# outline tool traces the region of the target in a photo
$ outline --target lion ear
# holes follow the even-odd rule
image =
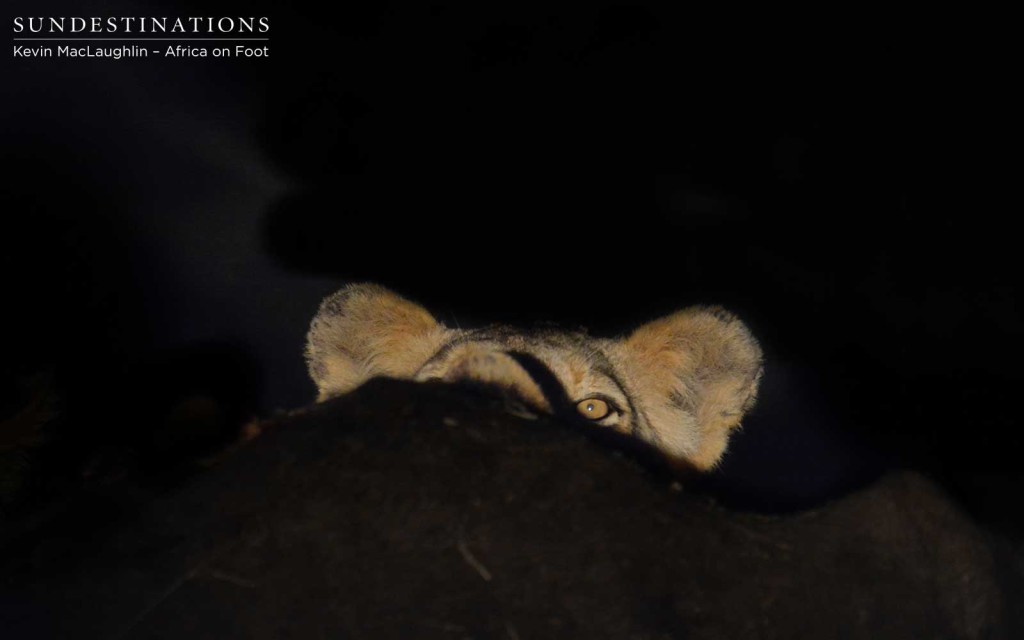
[[[327,297],[321,304],[308,332],[305,353],[309,372],[319,391],[318,401],[350,391],[369,379],[378,376],[409,378],[442,346],[448,330],[421,307],[382,287],[371,284],[352,284]]]
[[[747,327],[728,311],[715,307],[693,307],[643,325],[618,345],[621,359],[631,381],[642,415],[635,417],[641,434],[670,456],[700,469],[707,469],[715,465],[723,454],[731,431],[738,426],[743,415],[754,403],[762,372],[762,351]]]

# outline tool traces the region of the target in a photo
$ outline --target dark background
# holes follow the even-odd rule
[[[780,511],[815,504],[871,480],[886,466],[911,466],[930,472],[983,521],[1013,531],[1022,470],[1016,400],[1022,352],[1013,202],[994,195],[1010,174],[998,161],[1008,85],[999,68],[1001,39],[957,16],[784,12],[720,15],[686,3],[343,3],[327,9],[304,3],[193,3],[13,4],[5,23],[14,15],[267,15],[271,22],[269,59],[16,60],[4,54],[0,109],[2,286],[4,415],[14,415],[40,388],[56,409],[39,436],[6,439],[5,510],[18,514],[89,481],[128,474],[145,482],[232,439],[245,419],[313,401],[302,357],[305,330],[321,298],[348,280],[378,281],[423,303],[448,323],[553,321],[611,335],[690,303],[719,303],[736,311],[761,339],[769,362],[761,403],[708,486],[737,507]]]

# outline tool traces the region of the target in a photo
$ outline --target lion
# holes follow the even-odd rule
[[[426,309],[381,286],[359,282],[345,287],[324,299],[309,328],[305,352],[309,372],[318,389],[318,402],[343,394],[376,377],[475,384],[498,390],[533,411],[578,420],[602,429],[610,429],[647,443],[672,462],[706,471],[716,465],[745,413],[754,405],[763,371],[763,353],[755,337],[735,315],[716,306],[693,306],[652,321],[619,338],[597,338],[585,332],[550,328],[523,330],[501,324],[472,329],[450,328],[436,320]]]

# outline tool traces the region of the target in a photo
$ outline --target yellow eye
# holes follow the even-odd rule
[[[610,412],[610,407],[606,401],[595,398],[582,400],[576,405],[578,412],[584,417],[590,420],[599,420],[607,416]]]

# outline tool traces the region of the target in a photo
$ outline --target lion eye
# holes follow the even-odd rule
[[[610,408],[607,402],[601,399],[593,398],[580,401],[576,406],[579,413],[584,417],[590,420],[599,420],[607,416],[610,412]]]

